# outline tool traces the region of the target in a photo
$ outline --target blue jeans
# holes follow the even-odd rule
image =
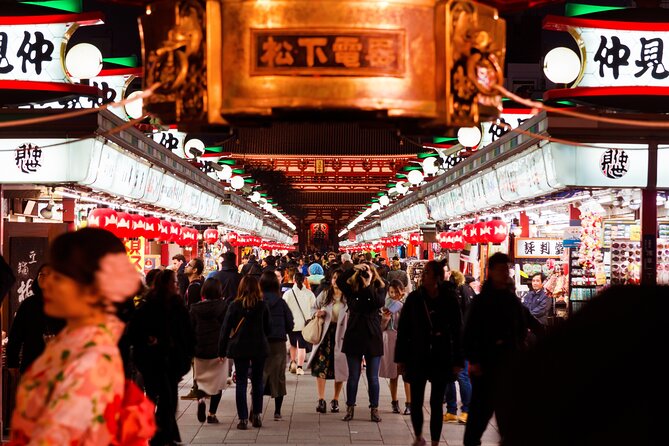
[[[348,378],[346,386],[347,398],[347,406],[355,406],[356,402],[359,381],[361,373],[362,363],[362,356],[347,355],[348,373]],[[372,357],[365,357],[366,363],[366,374],[368,382],[368,387],[370,407],[375,409],[379,404],[379,381],[378,380],[381,356],[376,356]]]
[[[457,379],[460,389],[461,407],[461,411],[467,413],[469,412],[469,406],[471,401],[472,387],[467,370],[468,364],[465,360],[465,368],[458,374]],[[447,413],[456,414],[457,412],[457,399],[455,382],[451,382],[446,384],[445,396],[445,400],[447,407]]]
[[[254,359],[234,359],[234,363],[236,372],[236,407],[239,420],[248,420],[249,416],[247,401],[247,391],[249,368],[251,369],[252,401],[252,409],[254,414],[261,414],[263,406],[263,375],[265,358],[258,358]]]

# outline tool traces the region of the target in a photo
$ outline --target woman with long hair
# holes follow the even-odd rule
[[[427,380],[431,381],[430,406],[430,433],[433,446],[438,446],[441,435],[443,422],[443,400],[447,382],[452,381],[463,368],[463,357],[461,349],[461,315],[454,286],[445,280],[444,262],[430,261],[424,267],[421,286],[409,294],[402,310],[398,326],[395,360],[411,386],[411,419],[415,436],[414,446],[426,445],[422,435],[423,427],[423,405]]]
[[[269,309],[271,318],[271,331],[268,336],[269,348],[269,354],[264,366],[263,380],[264,386],[264,394],[271,396],[275,401],[274,420],[281,420],[281,410],[284,397],[287,393],[286,388],[286,358],[287,354],[286,345],[287,334],[293,330],[293,316],[285,301],[281,298],[279,280],[273,272],[267,271],[261,275],[260,284],[264,299]]]
[[[312,375],[317,378],[317,386],[319,399],[316,411],[320,413],[327,413],[325,394],[326,380],[334,380],[334,396],[330,403],[330,409],[332,413],[339,413],[339,397],[344,383],[348,378],[348,368],[345,355],[341,351],[343,338],[346,328],[348,311],[345,297],[337,285],[337,278],[342,274],[342,270],[334,270],[332,274],[331,280],[327,289],[320,293],[311,309],[311,315],[324,319],[322,334],[319,343],[315,344],[307,365],[311,370]]]
[[[382,322],[384,354],[381,360],[379,371],[379,377],[388,378],[391,397],[392,412],[399,414],[400,410],[398,398],[398,382],[400,374],[395,359],[395,349],[397,337],[397,329],[400,316],[404,304],[405,288],[400,280],[394,279],[389,283],[388,292],[382,312]],[[406,401],[405,404],[404,414],[408,416],[411,412],[410,405],[411,400],[410,393],[410,386],[408,382],[404,380],[404,388]]]
[[[305,276],[301,273],[295,272],[293,280],[294,285],[283,294],[283,300],[285,300],[293,316],[294,324],[292,331],[289,332],[290,350],[290,359],[289,372],[300,375],[304,374],[303,367],[307,352],[311,352],[311,345],[307,343],[302,335],[302,330],[306,324],[307,320],[311,318],[311,310],[315,303],[316,299],[313,293],[304,284]]]
[[[194,365],[194,378],[198,384],[197,393],[198,400],[197,417],[200,423],[219,424],[216,414],[222,395],[222,390],[227,387],[228,365],[228,360],[218,356],[218,340],[228,304],[222,298],[222,287],[220,282],[213,278],[209,278],[203,284],[201,290],[202,300],[191,305],[190,316],[196,339]],[[210,399],[210,407],[207,415],[206,411],[206,404],[205,399],[208,395]]]
[[[251,422],[254,427],[262,427],[261,419],[263,391],[263,377],[264,365],[269,352],[268,336],[271,332],[271,321],[269,309],[263,300],[263,296],[258,279],[253,276],[249,275],[242,278],[239,287],[237,296],[228,309],[221,331],[219,341],[219,357],[233,358],[236,372],[236,405],[239,421],[237,428],[241,430],[248,429],[249,413],[247,403],[247,390],[249,371],[251,372],[252,396],[252,411]]]
[[[372,264],[366,262],[356,266],[340,275],[337,279],[337,285],[342,291],[346,297],[349,311],[349,319],[344,337],[342,350],[346,355],[349,373],[349,378],[347,382],[347,412],[342,421],[349,421],[353,419],[359,381],[364,357],[366,365],[366,374],[368,382],[368,392],[371,421],[380,423],[381,419],[378,413],[379,395],[379,369],[381,358],[384,354],[381,326],[380,309],[384,306],[386,292],[385,284]]]
[[[166,268],[156,277],[153,288],[148,292],[145,303],[136,310],[129,324],[128,336],[133,349],[133,358],[138,369],[142,375],[147,395],[155,402],[157,407],[156,417],[158,431],[151,444],[157,446],[168,444],[175,444],[181,440],[176,420],[176,414],[178,399],[178,384],[184,375],[190,371],[194,353],[195,339],[188,312],[179,293],[177,273]]]
[[[115,305],[122,303],[139,291],[141,286],[140,275],[128,259],[123,243],[110,232],[94,227],[61,235],[54,240],[49,251],[50,269],[42,284],[44,296],[44,311],[47,316],[64,319],[67,325],[46,347],[44,351],[24,373],[20,382],[10,428],[12,445],[99,445],[122,444],[120,438],[146,443],[155,430],[153,406],[148,400],[136,407],[134,438],[127,437],[133,432],[124,432],[124,404],[128,398],[143,397],[142,393],[132,393],[132,387],[126,387],[122,359],[117,344],[125,326],[115,315]]]

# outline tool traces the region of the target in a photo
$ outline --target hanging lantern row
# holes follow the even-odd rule
[[[494,220],[487,222],[481,222],[474,224],[469,224],[465,225],[462,231],[452,232],[443,232],[438,235],[439,242],[442,249],[459,250],[464,249],[465,244],[491,243],[496,244],[502,243],[508,237],[508,227],[506,223],[500,220]]]
[[[294,249],[294,247],[286,244],[268,241],[263,241],[260,245],[261,249],[270,250],[290,250]]]
[[[227,241],[231,246],[236,247],[250,246],[254,246],[258,247],[262,242],[261,237],[248,235],[241,235],[234,232],[229,232],[226,237]]]
[[[188,246],[197,244],[198,236],[198,231],[193,228],[183,227],[177,223],[159,219],[155,217],[149,217],[123,212],[118,212],[108,208],[99,208],[91,210],[88,216],[88,226],[105,229],[113,233],[118,237],[122,239],[136,238],[143,237],[149,240],[156,240],[160,242],[171,243],[176,243],[182,246]]]

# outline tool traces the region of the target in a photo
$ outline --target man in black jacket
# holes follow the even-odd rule
[[[223,261],[221,269],[212,276],[221,283],[223,299],[227,301],[236,298],[242,275],[238,273],[236,262],[236,256],[234,252],[228,251],[223,256]]]
[[[259,263],[258,263],[254,254],[250,254],[248,258],[248,262],[243,266],[241,272],[242,276],[250,275],[255,277],[259,279],[262,273],[262,269]]]
[[[177,254],[172,257],[172,268],[177,275],[178,286],[178,290],[181,297],[184,297],[189,284],[189,281],[185,273],[186,261],[186,257],[182,254]]]
[[[481,438],[495,410],[495,393],[497,389],[498,379],[505,367],[523,347],[528,329],[522,304],[513,291],[513,283],[509,275],[510,259],[506,254],[498,253],[490,257],[488,264],[488,279],[485,283],[481,293],[472,301],[464,332],[464,343],[465,357],[469,362],[469,372],[472,383],[472,399],[463,442],[465,446],[480,446]]]

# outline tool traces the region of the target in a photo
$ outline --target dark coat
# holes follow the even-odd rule
[[[550,300],[543,288],[538,291],[530,290],[524,297],[522,303],[539,322],[545,326],[548,322],[548,312]]]
[[[191,306],[190,313],[190,319],[195,335],[195,342],[194,356],[203,359],[212,359],[218,357],[218,343],[222,325],[225,317],[227,306],[227,302],[219,299],[217,300],[207,300],[196,303]]]
[[[181,298],[177,295],[167,296],[158,296],[150,293],[144,304],[137,309],[129,325],[128,330],[130,341],[133,347],[133,356],[136,366],[143,375],[153,375],[166,373],[172,379],[179,379],[189,371],[194,354],[195,338],[191,325],[188,312]]]
[[[480,364],[484,373],[487,368],[495,369],[501,367],[523,348],[527,334],[528,327],[523,307],[520,301],[511,290],[494,289],[490,284],[486,282],[481,293],[473,300],[465,326],[464,335],[464,344],[465,358],[472,363]]]
[[[212,277],[216,279],[221,283],[222,289],[222,295],[225,300],[233,300],[237,296],[239,284],[241,280],[242,276],[237,270],[236,265],[229,265],[224,263],[221,270],[216,272]]]
[[[203,279],[199,278],[189,282],[184,298],[185,303],[188,309],[194,304],[202,301],[201,290],[203,283]]]
[[[399,319],[395,355],[395,362],[405,364],[407,380],[420,376],[430,379],[452,379],[451,371],[454,366],[464,367],[461,342],[462,328],[462,320],[454,285],[448,283],[442,283],[439,288],[439,295],[435,298],[431,298],[422,286],[410,293],[406,300]]]
[[[260,301],[255,307],[248,309],[243,308],[241,301],[235,300],[229,305],[221,331],[219,341],[219,357],[250,359],[267,357],[269,353],[269,346],[267,337],[271,332],[272,323],[268,306],[264,301]],[[231,340],[230,333],[239,325],[239,329]],[[239,324],[242,318],[244,318],[243,322]]]
[[[348,322],[341,351],[348,355],[367,356],[371,357],[383,355],[383,336],[381,326],[380,310],[385,304],[386,288],[379,288],[371,286],[354,291],[347,281],[357,271],[352,269],[339,275],[337,279],[337,285],[345,296],[349,311]]]
[[[243,276],[250,275],[255,277],[259,279],[262,273],[262,268],[260,264],[255,260],[250,260],[242,267],[241,274]]]
[[[189,285],[189,280],[185,273],[185,267],[186,263],[183,263],[180,268],[176,271],[178,285],[180,296],[184,297],[187,289]]]
[[[457,287],[457,289],[459,304],[464,321],[467,315],[472,302],[476,295],[476,294],[472,287],[468,284],[464,284]]]
[[[293,316],[287,304],[282,298],[281,296],[275,293],[264,293],[264,299],[268,306],[271,318],[271,330],[269,335],[267,336],[269,341],[286,341],[288,333],[292,332],[294,324]]]
[[[65,321],[47,316],[44,312],[44,302],[41,292],[37,292],[23,301],[18,308],[9,332],[6,348],[7,368],[18,368],[21,374],[41,355],[45,348],[44,335],[57,335],[65,325]]]

